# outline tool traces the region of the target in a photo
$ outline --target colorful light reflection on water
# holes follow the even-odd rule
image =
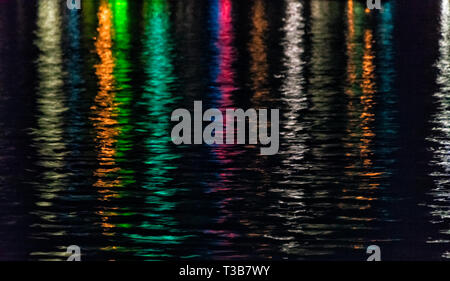
[[[368,11],[362,1],[256,1],[216,0],[209,1],[129,0],[83,1],[81,11],[68,11],[64,4],[52,0],[26,1],[2,0],[0,4],[0,239],[0,259],[64,260],[67,245],[79,244],[87,260],[248,259],[365,259],[365,248],[370,244],[380,244],[385,259],[448,259],[449,102],[449,1],[413,1],[412,9],[426,11],[412,17],[398,1],[386,1],[382,11]],[[256,145],[210,145],[176,146],[170,140],[172,110],[192,107],[194,99],[204,101],[204,107],[229,108],[280,108],[280,153],[272,157],[260,156]],[[418,22],[426,22],[412,38],[407,31]]]

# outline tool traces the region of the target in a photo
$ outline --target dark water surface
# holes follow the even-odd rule
[[[367,246],[380,245],[384,260],[437,260],[450,258],[450,2],[446,0],[383,0],[383,11],[367,11],[364,1],[326,1],[142,0],[83,1],[81,11],[67,9],[64,0],[0,0],[0,260],[65,260],[68,245],[80,245],[83,260],[169,260],[173,259],[258,260],[338,260],[365,260]],[[280,150],[276,156],[262,156],[256,145],[173,145],[170,135],[173,125],[169,117],[176,108],[193,109],[194,100],[202,100],[205,108],[280,108]]]

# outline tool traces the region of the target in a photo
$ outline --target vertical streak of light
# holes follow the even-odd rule
[[[383,183],[383,189],[377,189],[376,191],[381,193],[393,186],[390,181],[386,181],[391,177],[395,170],[395,153],[398,148],[398,130],[399,126],[397,114],[399,105],[397,93],[394,84],[396,74],[394,40],[394,23],[395,5],[394,1],[389,1],[384,3],[382,12],[377,14],[379,18],[379,24],[375,33],[377,39],[376,68],[377,81],[376,98],[378,104],[376,108],[376,116],[375,129],[377,133],[377,141],[373,151],[376,157],[377,163],[373,165],[373,169],[383,170],[383,173],[373,174],[380,177],[380,183]],[[389,211],[383,208],[376,208],[378,212],[383,211],[383,220],[387,222],[396,220]],[[382,235],[388,235],[388,240],[396,240],[394,233],[390,232]],[[384,201],[387,196],[377,195],[379,199]]]
[[[233,68],[233,64],[236,58],[236,50],[234,46],[234,36],[232,12],[232,2],[229,0],[215,0],[211,7],[212,27],[214,42],[214,48],[216,53],[214,57],[215,60],[213,73],[214,87],[213,91],[214,98],[214,102],[224,115],[227,109],[233,109],[232,93],[236,90],[235,81],[235,72]],[[217,158],[223,163],[229,162],[227,155],[231,151],[225,150],[225,145],[215,145],[213,150]],[[224,125],[223,132],[224,139],[226,129]],[[226,124],[226,120],[222,121]]]
[[[435,117],[434,124],[436,124],[435,131],[439,131],[443,137],[435,140],[444,148],[437,151],[436,155],[439,159],[439,164],[446,172],[450,172],[450,141],[448,140],[450,137],[450,103],[448,100],[447,96],[450,91],[450,32],[450,5],[448,0],[442,0],[441,5],[441,37],[439,45],[440,56],[437,65],[439,71],[437,79],[437,83],[440,87],[440,91],[434,95],[438,101],[438,108],[439,110]]]
[[[37,121],[38,125],[34,140],[38,149],[38,153],[40,157],[39,164],[47,170],[44,173],[47,187],[41,187],[42,191],[41,197],[42,201],[37,203],[40,206],[52,206],[51,200],[57,196],[56,193],[61,190],[64,178],[66,174],[56,170],[64,168],[65,163],[64,159],[66,155],[66,145],[64,141],[64,126],[63,115],[67,110],[63,93],[63,61],[62,44],[62,23],[60,7],[58,1],[48,0],[41,0],[38,4],[37,33],[37,39],[36,44],[40,52],[37,63],[38,69],[38,77],[39,81],[37,99],[39,116]]]
[[[146,207],[143,213],[145,220],[140,224],[141,233],[128,234],[129,238],[146,244],[145,248],[139,250],[138,255],[150,260],[160,260],[173,257],[171,250],[174,246],[182,243],[186,236],[180,235],[181,231],[177,228],[178,222],[171,214],[179,205],[172,198],[179,191],[169,183],[173,180],[170,171],[178,168],[173,161],[180,157],[173,152],[170,146],[171,140],[167,133],[170,127],[170,113],[175,100],[173,94],[175,78],[173,61],[173,46],[171,32],[168,1],[164,0],[146,0],[143,7],[144,21],[143,52],[142,57],[144,68],[145,81],[143,87],[143,94],[139,104],[143,106],[146,113],[138,124],[140,128],[146,135],[144,139],[145,155],[144,159],[145,169],[145,181],[142,186],[145,190],[145,201]]]
[[[212,32],[213,48],[214,50],[212,76],[213,84],[213,103],[216,104],[218,109],[224,114],[227,109],[233,109],[234,104],[232,98],[232,93],[236,90],[235,81],[235,72],[233,65],[236,58],[236,50],[234,44],[235,37],[234,33],[232,12],[233,8],[231,0],[214,0],[211,5],[210,14],[210,27]],[[239,235],[228,229],[223,229],[226,224],[234,214],[229,209],[229,205],[235,200],[231,197],[223,197],[218,204],[221,215],[216,220],[222,229],[216,230],[206,230],[207,233],[218,235],[223,238],[216,243],[222,246],[230,245],[229,240]],[[232,156],[237,152],[233,150],[234,145],[213,145],[211,149],[217,163],[224,166],[228,166],[232,163]],[[211,184],[210,192],[221,192],[226,196],[224,193],[231,189],[226,183],[231,181],[233,174],[232,168],[224,167],[218,173],[218,179]],[[226,126],[224,126],[222,134],[225,137]],[[224,124],[227,122],[225,118]]]
[[[114,188],[120,186],[120,182],[115,176],[111,177],[111,175],[119,170],[116,164],[115,158],[116,150],[116,138],[118,134],[117,121],[114,114],[116,105],[114,101],[115,96],[114,87],[114,77],[113,73],[115,65],[112,50],[112,15],[111,10],[107,1],[102,0],[97,14],[98,18],[98,34],[95,44],[96,52],[100,60],[99,64],[95,65],[96,73],[98,80],[98,92],[95,98],[95,103],[91,108],[93,115],[91,119],[96,130],[96,145],[98,152],[97,158],[99,165],[94,174],[97,179],[94,186],[99,188],[99,193],[103,196],[99,199],[105,203],[118,196],[117,192]],[[116,215],[114,210],[118,208],[110,208],[98,211],[102,221],[102,225],[105,235],[115,235],[110,231],[116,226],[109,222],[112,216]]]
[[[268,27],[268,23],[266,17],[264,3],[262,0],[255,0],[252,9],[252,22],[253,26],[251,32],[251,40],[248,45],[251,58],[251,64],[250,68],[252,79],[252,89],[254,92],[253,100],[257,101],[260,100],[266,100],[269,91],[267,87],[268,79],[268,68],[266,39],[266,35]]]
[[[359,29],[355,30],[356,21],[355,20],[355,8],[353,0],[347,0],[347,32],[346,45],[347,59],[347,80],[348,86],[345,91],[348,96],[347,113],[349,120],[347,131],[348,136],[344,145],[349,150],[346,154],[347,157],[354,157],[354,148],[355,144],[351,137],[355,134],[354,130],[357,125],[354,121],[358,104],[356,100],[356,94],[358,90],[356,86],[358,79],[357,67],[358,61],[357,48],[358,46],[356,42],[357,30],[360,34]],[[347,174],[352,175],[355,164],[351,161],[347,169],[348,170]]]
[[[282,237],[274,230],[269,237],[282,240],[281,251],[287,254],[294,254],[301,249],[300,243],[294,239],[292,232],[297,231],[305,231],[303,225],[299,223],[296,219],[300,214],[305,214],[304,191],[298,177],[302,170],[308,169],[307,164],[301,161],[304,157],[306,149],[304,132],[305,128],[304,124],[299,120],[301,117],[301,112],[307,108],[307,102],[306,93],[303,87],[304,79],[304,69],[305,63],[303,59],[304,51],[305,20],[303,15],[304,11],[304,2],[287,0],[285,2],[286,8],[283,27],[284,37],[281,44],[283,48],[284,55],[282,60],[284,68],[282,77],[284,78],[281,87],[281,99],[284,104],[281,135],[286,147],[279,152],[283,155],[283,164],[281,172],[287,185],[283,189],[275,188],[271,190],[281,193],[282,199],[277,202],[280,206],[275,207],[279,210],[276,215],[284,219],[288,230]],[[282,208],[286,201],[295,203],[286,209]]]
[[[375,135],[373,128],[373,124],[375,119],[374,109],[375,103],[374,96],[376,91],[375,76],[375,66],[374,61],[375,57],[373,47],[374,38],[372,29],[363,29],[364,23],[366,16],[363,9],[359,3],[356,7],[353,1],[349,0],[347,4],[347,26],[348,26],[346,43],[348,60],[347,65],[347,83],[346,92],[348,96],[348,110],[349,122],[347,130],[348,134],[348,141],[346,141],[346,148],[352,149],[346,154],[353,159],[357,157],[362,160],[362,169],[361,176],[365,176],[371,178],[380,176],[380,173],[374,173],[370,171],[373,165],[372,160],[373,152],[371,148],[373,139]],[[353,173],[353,170],[357,168],[356,163],[352,162],[351,166],[347,167],[348,173]],[[354,152],[355,144],[358,144],[358,157]],[[371,184],[371,187],[377,187],[376,183]],[[357,141],[353,138],[359,137]]]
[[[68,13],[68,19],[67,26],[69,45],[68,54],[67,70],[69,74],[67,78],[68,82],[69,99],[70,113],[70,125],[67,129],[71,139],[72,140],[68,142],[72,145],[79,146],[81,139],[81,130],[82,124],[80,123],[82,118],[81,110],[78,105],[80,101],[81,86],[83,82],[81,65],[82,61],[80,50],[81,31],[80,30],[80,15],[77,11],[73,10]],[[79,157],[79,151],[78,147],[71,147],[72,154],[77,154]]]
[[[147,1],[144,9],[145,15],[144,53],[143,58],[145,65],[144,72],[146,76],[146,81],[144,87],[143,102],[147,108],[150,119],[146,121],[148,124],[141,123],[150,134],[146,141],[146,145],[149,150],[149,157],[147,161],[151,168],[148,172],[148,175],[156,179],[149,178],[148,189],[161,188],[172,179],[168,175],[169,171],[175,169],[169,162],[178,157],[171,150],[169,144],[171,139],[167,134],[170,124],[167,117],[170,113],[171,107],[175,100],[172,93],[175,80],[173,61],[173,46],[172,39],[170,35],[170,28],[169,7],[166,0],[154,0],[152,1]],[[167,195],[174,192],[167,190]]]
[[[387,168],[393,163],[392,158],[393,152],[398,149],[397,139],[399,125],[397,121],[398,103],[398,98],[394,88],[394,82],[396,74],[395,63],[394,36],[394,20],[393,18],[395,6],[394,2],[387,2],[383,7],[380,26],[378,31],[379,45],[382,50],[378,55],[378,59],[377,72],[379,76],[379,84],[378,88],[381,112],[378,117],[379,129],[379,138],[385,141],[387,144],[378,145],[378,153],[384,160]],[[392,174],[392,169],[387,173]]]
[[[373,131],[374,113],[373,114],[375,102],[374,100],[375,88],[375,83],[374,81],[375,77],[374,56],[372,48],[373,42],[373,37],[372,30],[367,29],[364,33],[364,53],[363,60],[362,91],[361,102],[363,106],[363,111],[361,114],[361,123],[362,135],[360,147],[360,154],[362,159],[364,159],[364,168],[369,169],[372,165],[371,156],[373,153],[371,149],[371,144],[375,134]],[[371,172],[365,175],[371,176]]]
[[[232,11],[232,2],[229,0],[217,0],[218,6],[217,14],[212,15],[217,18],[217,35],[215,44],[217,48],[217,64],[218,70],[216,79],[218,95],[217,103],[218,105],[223,114],[227,109],[232,108],[233,104],[231,97],[232,93],[235,89],[234,82],[234,76],[235,74],[232,65],[235,59],[234,38]],[[213,150],[220,163],[230,163],[228,152],[223,145],[215,145]],[[218,221],[225,221],[225,217],[232,216],[228,214]],[[221,179],[229,173],[220,173]],[[230,200],[230,198],[223,201],[225,205]],[[222,135],[225,137],[225,125],[224,127],[224,131]],[[224,124],[227,122],[224,119]]]
[[[100,165],[105,164],[112,167],[100,170],[98,185],[104,189],[100,191],[103,195],[104,207],[97,213],[101,216],[104,235],[111,236],[122,232],[124,228],[130,228],[131,224],[123,220],[133,214],[127,202],[128,198],[124,199],[128,191],[126,187],[135,182],[133,170],[123,168],[126,161],[126,152],[131,149],[129,138],[132,127],[129,116],[130,114],[129,105],[131,101],[129,80],[130,64],[128,60],[128,53],[130,46],[130,34],[128,28],[128,0],[110,0],[108,6],[102,2],[99,11],[99,35],[96,47],[101,63],[96,66],[97,74],[100,83],[107,87],[100,86],[100,92],[103,91],[102,96],[98,96],[97,105],[100,110],[97,114],[103,111],[108,114],[102,116],[105,124],[98,123],[98,128],[106,126],[110,132],[106,144],[111,155],[105,154],[108,159],[103,164],[100,160]],[[112,252],[130,251],[129,249],[113,244],[109,244],[100,249],[103,251]],[[121,198],[112,206],[107,204],[113,198]]]
[[[251,12],[251,18],[252,26],[250,32],[250,40],[247,45],[250,56],[250,68],[249,72],[251,80],[251,89],[253,93],[251,100],[254,108],[265,108],[267,103],[271,101],[269,86],[269,82],[268,43],[268,36],[269,26],[266,2],[263,0],[254,0]],[[270,232],[267,228],[263,229],[255,223],[254,219],[250,216],[246,216],[240,219],[240,223],[244,225],[248,230],[245,235],[252,238],[258,237],[262,237]],[[264,243],[257,243],[254,247],[259,252],[270,251],[268,245]],[[250,161],[257,167],[264,165],[265,158],[260,157]],[[261,172],[261,180],[265,182],[271,182],[270,174]],[[258,192],[257,196],[263,197],[267,196],[267,192]]]
[[[99,26],[98,29],[98,36],[95,45],[97,53],[100,59],[100,63],[95,66],[97,76],[99,80],[99,91],[95,99],[96,104],[91,108],[96,116],[92,119],[97,130],[97,134],[96,139],[99,150],[98,158],[101,167],[95,173],[99,177],[95,186],[100,187],[109,188],[115,186],[114,182],[109,182],[105,181],[107,174],[116,170],[114,157],[115,153],[115,147],[116,137],[118,133],[115,126],[117,122],[114,118],[113,114],[114,106],[114,98],[115,94],[113,90],[114,80],[113,72],[114,66],[114,60],[112,52],[112,43],[111,36],[112,30],[111,11],[106,1],[102,1],[98,13]]]
[[[355,23],[354,16],[355,18],[353,0],[348,0],[347,5],[347,48],[348,63],[347,64],[347,76],[350,84],[355,83],[356,77],[355,73],[356,71],[356,67],[354,61],[353,61],[355,45],[353,41],[355,37]],[[350,87],[350,89],[346,91],[348,95],[353,96],[353,92]],[[353,106],[351,101],[349,105],[349,110],[353,110]]]
[[[218,22],[219,28],[218,32],[217,45],[219,53],[218,58],[220,72],[215,82],[220,85],[221,98],[219,103],[222,110],[229,108],[232,104],[231,95],[236,88],[234,84],[235,73],[232,66],[235,60],[236,51],[234,45],[234,37],[232,11],[232,2],[229,0],[219,0],[219,13]]]
[[[300,111],[306,108],[306,104],[307,100],[302,85],[304,81],[303,75],[304,62],[302,58],[304,52],[303,41],[304,32],[303,5],[301,2],[293,1],[287,1],[287,6],[285,22],[283,29],[285,33],[285,38],[283,39],[284,55],[284,65],[286,69],[283,84],[281,89],[282,93],[282,99],[288,108],[283,114],[287,121],[283,125],[285,131],[283,134],[290,144],[287,152],[289,156],[286,161],[291,162],[302,159],[305,151],[305,145],[299,141],[298,133],[304,129],[303,124],[299,123]]]
[[[52,0],[39,0],[38,7],[36,39],[35,43],[39,51],[37,63],[38,86],[36,99],[37,103],[37,127],[32,136],[38,154],[37,169],[41,171],[42,179],[37,182],[37,188],[39,196],[37,206],[32,213],[39,218],[39,222],[33,225],[33,235],[38,239],[67,235],[64,226],[59,224],[58,212],[54,210],[58,205],[59,194],[66,186],[68,174],[63,170],[66,164],[67,146],[65,141],[64,120],[64,115],[67,110],[63,93],[64,80],[63,73],[62,28],[62,20],[60,7],[60,2]],[[30,253],[30,255],[41,260],[59,260],[57,252],[49,253],[40,251]]]
[[[355,86],[358,78],[357,69],[358,60],[357,55],[357,51],[355,23],[355,8],[353,0],[347,0],[347,36],[346,40],[347,64],[347,80],[348,86],[345,91],[348,96],[347,113],[349,119],[349,123],[347,129],[347,134],[346,141],[344,145],[349,150],[346,154],[347,157],[354,157],[354,152],[353,152],[355,144],[352,140],[353,131],[356,126],[354,119],[356,114],[355,113],[357,109],[356,94],[358,90]],[[347,167],[347,174],[351,175],[355,167],[354,163],[350,161],[351,165]]]
[[[347,37],[346,41],[347,55],[348,60],[347,63],[347,79],[349,86],[346,90],[346,93],[349,97],[349,101],[347,106],[347,110],[349,113],[349,117],[351,120],[356,109],[355,104],[355,91],[357,91],[354,86],[356,83],[358,78],[357,69],[357,65],[358,61],[356,51],[357,46],[355,42],[356,33],[355,28],[355,9],[353,0],[348,0],[347,5]],[[345,144],[349,147],[353,146],[353,142],[348,142]],[[351,133],[349,128],[349,133]]]
[[[343,202],[338,206],[344,211],[351,208],[356,211],[351,215],[343,215],[349,222],[362,221],[369,223],[375,219],[371,213],[366,214],[369,209],[373,209],[371,201],[376,200],[372,190],[378,188],[379,184],[378,178],[382,174],[374,172],[372,143],[375,136],[374,129],[375,113],[375,95],[376,91],[374,40],[373,31],[367,27],[369,14],[366,13],[362,3],[350,0],[347,3],[347,30],[346,37],[347,59],[347,77],[345,91],[347,98],[347,114],[348,122],[344,139],[349,165],[345,167],[345,174],[355,181],[356,187],[344,187],[343,192]],[[362,245],[352,243],[351,247],[357,248]]]
[[[450,4],[448,0],[441,0],[440,30],[441,36],[439,43],[439,50],[440,54],[436,66],[438,70],[437,81],[440,90],[434,94],[437,106],[437,110],[431,122],[433,125],[433,131],[432,135],[429,139],[431,143],[434,156],[430,165],[435,168],[431,174],[434,179],[436,186],[431,192],[434,199],[430,205],[432,218],[431,222],[437,225],[441,234],[446,235],[447,239],[431,239],[428,243],[440,243],[448,245],[450,230],[448,226],[450,215],[450,182],[449,178],[450,172],[450,79]],[[446,259],[450,259],[450,251],[442,252],[442,257]]]
[[[68,67],[70,84],[71,95],[70,102],[76,101],[79,97],[79,90],[78,86],[82,83],[81,71],[80,44],[80,39],[81,35],[79,22],[80,18],[79,13],[75,11],[70,11],[68,14],[68,19],[67,26],[69,42],[70,55],[68,63]]]
[[[115,34],[115,45],[113,49],[113,53],[115,60],[114,76],[115,78],[115,90],[116,94],[115,99],[116,104],[115,113],[117,117],[118,127],[118,134],[116,148],[116,162],[122,163],[127,161],[127,154],[133,147],[132,139],[133,135],[134,125],[131,121],[131,105],[133,98],[133,94],[130,83],[131,77],[132,65],[130,61],[130,36],[128,12],[128,0],[112,0],[113,23]],[[128,185],[135,182],[134,176],[135,171],[131,169],[126,169],[121,165],[120,175],[123,186]]]

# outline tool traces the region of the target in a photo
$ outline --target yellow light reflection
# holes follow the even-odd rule
[[[96,74],[99,80],[99,91],[95,99],[95,104],[91,108],[95,116],[91,118],[94,123],[97,133],[96,139],[98,151],[98,159],[100,167],[95,172],[95,176],[99,178],[95,184],[96,187],[111,188],[118,184],[117,180],[112,180],[106,179],[109,173],[117,171],[119,168],[115,166],[115,161],[114,157],[116,152],[115,148],[116,138],[119,132],[116,126],[118,121],[114,117],[114,91],[113,93],[114,79],[113,73],[114,67],[114,60],[112,50],[112,40],[111,36],[112,28],[112,17],[110,8],[104,0],[99,7],[98,18],[99,22],[98,33],[95,44],[97,53],[100,59],[100,63],[95,66],[96,70]],[[102,193],[109,193],[108,189]]]
[[[361,122],[360,126],[362,129],[362,135],[360,147],[360,153],[365,168],[370,168],[372,161],[370,158],[373,153],[370,146],[375,134],[372,129],[374,120],[373,106],[374,108],[375,81],[374,83],[375,75],[374,56],[372,48],[373,40],[372,30],[366,30],[364,34],[364,50],[363,63],[362,86],[361,84],[362,91],[361,102],[363,106],[363,110],[360,117]],[[365,174],[370,176],[370,173]]]
[[[120,196],[114,188],[120,186],[120,181],[117,176],[112,175],[120,169],[116,164],[115,160],[117,137],[120,132],[117,125],[116,114],[116,110],[114,86],[114,77],[113,73],[115,65],[112,49],[112,13],[107,1],[102,1],[97,14],[98,18],[98,26],[97,30],[98,34],[95,43],[96,52],[100,60],[99,64],[95,65],[96,73],[98,80],[98,92],[95,98],[95,103],[91,108],[93,116],[90,118],[96,130],[96,137],[95,137],[99,167],[95,170],[94,175],[97,179],[93,186],[100,188],[99,194],[101,194],[100,201],[109,201]],[[110,221],[112,216],[117,216],[113,211],[119,209],[116,207],[108,207],[108,212],[100,211],[97,213],[101,218],[101,225],[104,231],[103,234],[107,236],[111,236],[115,233],[110,231],[115,227]]]
[[[262,0],[256,0],[252,9],[252,21],[251,40],[249,44],[249,50],[251,57],[251,66],[250,68],[252,80],[252,89],[254,92],[253,100],[264,100],[267,98],[268,90],[267,85],[268,73],[267,50],[265,39],[266,39],[265,34],[267,33],[268,23],[266,19],[264,3]]]
[[[348,61],[347,62],[347,82],[346,93],[348,96],[347,113],[348,111],[349,123],[347,129],[347,136],[345,145],[349,150],[345,155],[354,159],[358,155],[361,160],[362,168],[366,171],[360,175],[370,177],[375,173],[369,171],[373,165],[372,159],[373,153],[371,145],[375,135],[373,128],[373,123],[375,119],[374,110],[375,103],[374,96],[376,92],[375,73],[375,66],[374,62],[375,58],[373,47],[374,41],[372,29],[364,28],[366,17],[371,16],[363,13],[363,9],[360,3],[356,6],[353,0],[348,0],[347,5],[347,40],[346,44]],[[351,174],[357,167],[357,163],[353,162],[347,169]],[[358,142],[355,141],[354,137],[358,137]]]

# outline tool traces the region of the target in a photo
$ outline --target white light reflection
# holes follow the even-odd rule
[[[450,4],[449,0],[443,0],[441,3],[441,38],[439,42],[439,48],[440,54],[436,65],[438,70],[437,83],[439,86],[439,91],[434,95],[437,105],[437,112],[434,116],[432,121],[433,127],[433,134],[429,139],[432,144],[431,150],[433,151],[434,156],[431,164],[434,168],[431,174],[435,182],[436,186],[431,193],[434,199],[433,204],[429,206],[432,210],[431,213],[434,218],[430,221],[434,224],[440,225],[440,232],[449,236],[450,232],[448,225],[450,221],[450,130]],[[431,239],[429,243],[449,243],[450,239],[442,240],[444,239],[435,240]],[[442,254],[442,258],[450,258],[448,252]]]

